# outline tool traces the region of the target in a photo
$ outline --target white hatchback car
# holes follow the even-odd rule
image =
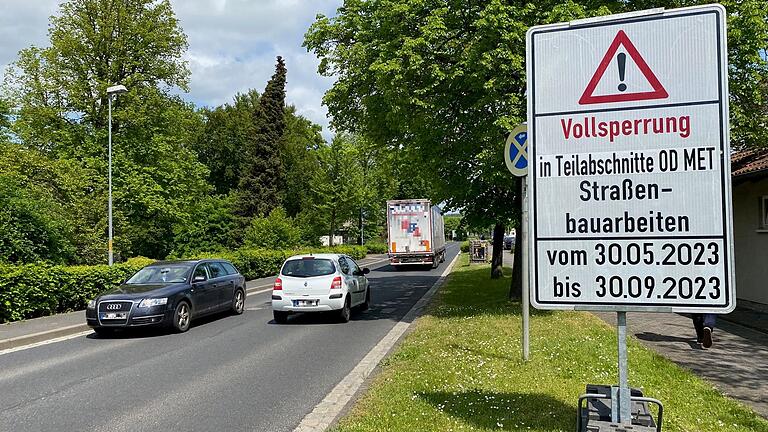
[[[273,315],[275,322],[281,324],[286,322],[289,314],[293,312],[319,312],[336,311],[341,322],[349,321],[353,307],[358,307],[362,310],[368,309],[370,302],[370,291],[368,279],[365,275],[371,271],[367,268],[361,269],[353,259],[345,255],[335,254],[313,254],[289,257],[284,263],[273,287],[272,298]]]

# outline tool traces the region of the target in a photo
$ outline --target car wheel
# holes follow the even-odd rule
[[[238,315],[242,314],[244,312],[245,296],[243,290],[237,289],[234,295],[232,305],[232,313]]]
[[[180,333],[186,332],[190,328],[191,320],[191,309],[189,305],[186,301],[180,301],[176,307],[173,317],[173,326],[174,330]]]
[[[442,253],[440,256],[440,261],[438,262],[442,263],[445,262],[445,253]]]
[[[338,312],[338,318],[341,323],[345,323],[349,321],[351,316],[351,301],[349,296],[347,296],[344,305]]]
[[[108,337],[113,335],[114,333],[114,329],[110,328],[99,327],[93,329],[96,334],[100,337]]]
[[[278,324],[283,324],[287,323],[287,321],[289,313],[284,311],[273,311],[273,315],[274,321]]]
[[[366,291],[366,295],[364,303],[363,302],[360,306],[360,311],[365,311],[369,309],[370,307],[370,300],[371,302],[370,295],[370,289],[369,287]]]

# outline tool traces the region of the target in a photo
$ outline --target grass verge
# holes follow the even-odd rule
[[[414,330],[382,365],[382,371],[374,380],[368,392],[334,430],[338,432],[365,431],[462,431],[471,430],[574,431],[576,423],[576,401],[587,383],[610,384],[617,380],[615,330],[590,314],[579,312],[549,312],[532,310],[531,333],[531,362],[522,362],[520,352],[520,304],[505,301],[509,284],[509,273],[501,280],[490,280],[488,266],[468,266],[467,255],[463,255],[428,313],[416,322]],[[709,384],[639,344],[636,340],[629,340],[630,385],[643,387],[648,396],[660,399],[665,405],[664,431],[768,431],[768,422],[740,403],[722,395]]]

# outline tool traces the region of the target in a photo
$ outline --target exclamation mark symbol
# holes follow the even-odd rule
[[[625,79],[625,73],[626,53],[619,53],[617,56],[618,65],[619,73],[619,77],[621,82],[618,86],[618,90],[622,92],[627,89],[627,85],[623,82]]]

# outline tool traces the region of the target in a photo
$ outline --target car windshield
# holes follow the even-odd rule
[[[309,277],[329,275],[335,273],[335,267],[332,261],[327,259],[296,259],[287,261],[283,267],[281,274],[285,276],[300,277]]]
[[[193,266],[193,264],[183,263],[173,264],[149,266],[142,269],[132,276],[126,283],[129,284],[151,284],[176,283],[185,282]]]

